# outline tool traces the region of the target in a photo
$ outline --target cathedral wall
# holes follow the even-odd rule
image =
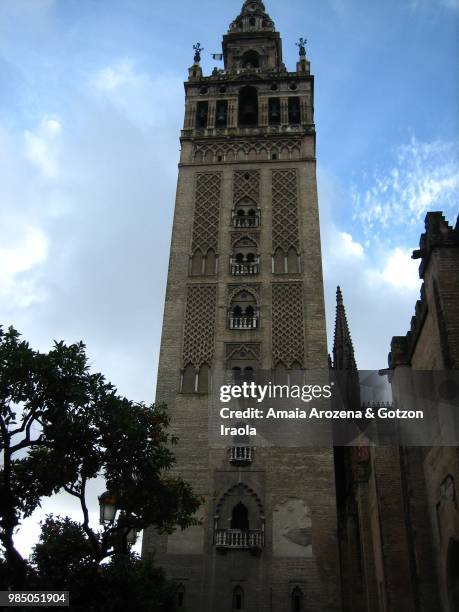
[[[406,481],[407,516],[410,520],[408,534],[412,538],[414,571],[417,572],[418,597],[419,605],[428,610],[441,609],[446,612],[453,611],[452,592],[454,581],[450,561],[451,549],[459,539],[459,510],[457,500],[457,484],[459,480],[459,453],[457,447],[444,446],[444,434],[452,426],[441,414],[437,424],[437,446],[420,449],[404,449],[403,477]],[[423,371],[457,369],[459,365],[459,254],[457,234],[447,223],[441,213],[428,213],[426,220],[426,232],[421,238],[421,249],[414,254],[422,260],[420,270],[424,285],[412,324],[412,332],[405,345],[405,352],[396,358],[396,367]],[[428,391],[438,398],[438,388],[433,387]],[[432,385],[438,380],[432,376]]]

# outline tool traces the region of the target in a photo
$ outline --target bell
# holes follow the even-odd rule
[[[271,114],[272,118],[273,118],[275,119],[279,117],[279,111],[278,107],[274,107],[272,110]]]
[[[226,120],[226,113],[224,109],[220,109],[217,116],[217,120],[220,122],[225,122]]]

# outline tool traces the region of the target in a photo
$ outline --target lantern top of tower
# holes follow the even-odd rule
[[[229,33],[238,32],[269,31],[275,31],[275,27],[274,23],[266,11],[264,3],[260,0],[245,0],[239,15],[230,25]]]

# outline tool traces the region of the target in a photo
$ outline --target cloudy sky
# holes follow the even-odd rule
[[[85,340],[95,370],[104,372],[122,393],[135,400],[153,400],[179,150],[178,136],[183,116],[183,81],[193,57],[192,45],[199,40],[204,47],[203,68],[208,74],[214,66],[209,54],[220,51],[221,37],[242,6],[242,0],[211,1],[151,0],[0,0],[0,324],[16,326],[36,349],[49,350],[53,339]],[[420,289],[416,262],[411,261],[427,210],[442,210],[454,224],[459,205],[459,0],[267,0],[267,8],[283,37],[285,64],[294,69],[298,36],[308,37],[308,54],[316,80],[319,181],[329,342],[332,336],[336,284],[342,285],[360,369],[385,367],[391,336],[406,333]],[[48,502],[18,538],[25,553],[36,536],[35,520],[51,509],[70,513],[69,501]]]

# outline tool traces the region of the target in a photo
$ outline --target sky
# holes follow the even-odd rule
[[[135,401],[153,402],[158,357],[184,103],[183,83],[193,59],[193,43],[202,43],[204,74],[209,74],[215,64],[210,55],[221,50],[221,37],[241,8],[242,0],[210,1],[152,0],[0,0],[0,325],[16,327],[35,348],[48,351],[54,340],[85,341],[94,371],[101,371],[125,395]],[[407,332],[420,288],[418,262],[411,260],[411,251],[417,247],[427,210],[441,210],[453,226],[459,210],[459,0],[266,0],[266,7],[283,38],[285,64],[293,71],[298,50],[294,43],[302,36],[308,39],[307,51],[315,81],[315,117],[318,139],[318,175],[327,322],[330,349],[332,344],[336,285],[342,286],[359,369],[386,368],[390,339]],[[37,521],[50,511],[79,516],[70,499],[61,496],[47,501],[16,537],[20,549],[26,554],[38,535]],[[97,489],[95,484],[91,500],[95,518]]]

